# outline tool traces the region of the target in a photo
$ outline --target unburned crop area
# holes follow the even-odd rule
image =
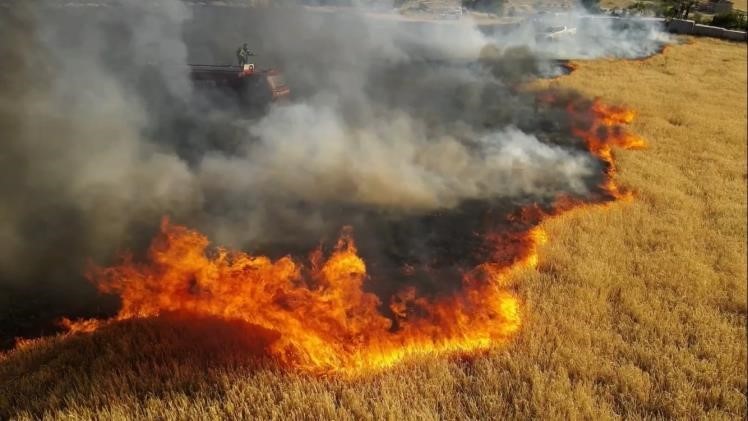
[[[746,263],[746,174],[746,45],[705,39],[688,39],[647,60],[603,60],[578,62],[574,73],[530,87],[573,89],[611,104],[624,104],[639,112],[630,129],[647,140],[648,150],[638,151],[615,150],[619,184],[636,192],[634,201],[578,208],[542,223],[549,241],[539,249],[539,267],[517,273],[509,282],[522,302],[523,325],[515,338],[477,356],[420,358],[382,371],[355,377],[308,375],[280,369],[271,362],[253,357],[263,332],[246,332],[246,325],[182,317],[122,322],[89,334],[53,337],[23,344],[0,357],[0,418],[201,419],[442,419],[674,417],[746,418]]]

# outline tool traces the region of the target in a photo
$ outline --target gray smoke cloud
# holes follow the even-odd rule
[[[512,30],[493,36],[496,43],[506,48],[514,46],[527,46],[534,54],[550,58],[570,59],[615,58],[638,58],[655,54],[664,45],[673,41],[671,36],[663,31],[663,23],[660,19],[647,18],[625,19],[609,16],[591,15],[580,7],[567,12],[536,16],[523,22]],[[548,36],[555,32],[559,34],[555,36]]]
[[[1,97],[3,120],[11,123],[10,130],[3,130],[3,156],[9,160],[3,167],[3,178],[9,181],[2,188],[2,231],[7,247],[0,255],[0,277],[23,280],[23,271],[39,269],[32,262],[36,259],[43,263],[48,255],[76,255],[76,248],[95,257],[111,251],[111,245],[127,238],[131,224],[144,218],[156,218],[167,209],[180,209],[194,201],[195,192],[191,190],[193,175],[178,157],[142,137],[141,132],[150,118],[143,110],[141,96],[128,87],[127,77],[157,58],[184,63],[187,53],[179,30],[188,10],[175,0],[152,12],[134,4],[123,9],[117,19],[102,23],[116,25],[127,23],[130,40],[127,51],[111,52],[113,47],[97,26],[75,27],[57,24],[38,10],[12,11],[16,16],[6,16],[3,50],[10,50],[14,68],[4,75],[3,88],[14,86],[17,94]],[[171,92],[188,96],[191,91],[187,70],[164,77]],[[79,31],[74,39],[67,34],[72,30]],[[115,59],[110,64],[102,62],[107,56]],[[120,64],[116,59],[126,55]]]
[[[386,240],[390,222],[418,220],[446,212],[460,213],[466,203],[481,201],[510,207],[533,201],[548,201],[560,194],[586,195],[594,193],[602,166],[574,139],[564,135],[564,111],[540,110],[531,95],[513,89],[521,81],[546,73],[556,65],[546,57],[557,55],[634,56],[654,52],[661,40],[648,31],[592,25],[595,40],[566,41],[541,48],[526,27],[490,34],[468,21],[453,25],[373,19],[361,13],[336,14],[312,12],[299,8],[261,9],[191,8],[176,0],[151,4],[121,1],[108,8],[41,8],[24,2],[0,14],[0,265],[0,287],[32,288],[52,284],[76,290],[87,258],[104,263],[122,248],[142,249],[163,215],[199,228],[220,244],[250,248],[308,251],[308,246],[337,232],[345,223]],[[235,47],[246,41],[257,54],[257,66],[281,68],[294,95],[290,103],[274,105],[261,116],[249,118],[230,107],[222,107],[193,88],[187,63],[233,63]],[[423,244],[408,244],[408,252],[429,254],[431,226],[408,237],[423,238]],[[600,30],[618,42],[604,43]],[[387,248],[373,241],[368,250]],[[481,219],[467,214],[459,217],[471,221]],[[485,46],[495,46],[487,58]]]

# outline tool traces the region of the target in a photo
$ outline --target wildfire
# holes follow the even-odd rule
[[[316,373],[341,372],[354,373],[388,367],[412,356],[482,350],[508,339],[521,327],[520,301],[505,285],[514,271],[537,267],[539,246],[547,241],[547,235],[538,224],[545,218],[581,204],[577,201],[560,198],[552,210],[529,205],[515,216],[523,228],[507,233],[486,233],[483,237],[492,252],[487,261],[463,271],[459,292],[451,296],[425,297],[415,287],[404,287],[384,304],[377,295],[364,291],[364,282],[376,282],[367,272],[366,263],[358,253],[351,229],[344,228],[335,247],[326,255],[321,248],[312,252],[306,261],[285,257],[276,260],[221,248],[211,249],[205,235],[163,220],[160,233],[150,246],[147,262],[140,263],[127,256],[115,267],[91,269],[89,276],[102,292],[120,295],[123,306],[112,320],[64,321],[72,332],[91,332],[112,321],[153,317],[172,312],[184,312],[246,322],[278,333],[278,338],[269,345],[268,353],[282,364]],[[584,140],[589,151],[607,164],[602,190],[614,199],[630,198],[630,193],[621,190],[614,182],[615,168],[611,147],[638,148],[645,146],[643,140],[627,132],[622,126],[632,121],[634,112],[594,101],[590,103],[568,103],[565,107],[572,122],[572,134]],[[550,95],[542,101],[557,106],[559,98]],[[405,267],[403,271],[408,273],[414,269]]]
[[[588,151],[604,162],[607,167],[604,181],[599,187],[614,199],[629,201],[634,197],[630,191],[621,190],[614,180],[617,170],[612,152],[613,145],[622,149],[636,150],[646,148],[646,142],[640,137],[626,130],[625,126],[633,121],[636,115],[634,110],[624,107],[606,105],[596,98],[591,102],[579,97],[570,98],[566,95],[559,95],[552,92],[547,92],[539,96],[540,102],[555,106],[563,106],[571,120],[571,134],[585,141]]]

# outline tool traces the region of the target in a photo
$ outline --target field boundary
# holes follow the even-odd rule
[[[748,39],[748,33],[744,31],[731,30],[719,27],[706,25],[696,24],[694,20],[674,19],[666,23],[666,28],[669,32],[673,33],[693,35],[698,35],[744,42]]]

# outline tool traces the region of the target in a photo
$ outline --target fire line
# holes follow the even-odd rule
[[[268,346],[267,352],[282,365],[313,373],[358,373],[390,367],[410,357],[435,354],[476,352],[506,341],[519,331],[522,321],[521,300],[506,285],[505,279],[517,271],[537,267],[538,248],[548,240],[540,224],[545,219],[576,207],[595,204],[560,196],[549,210],[530,205],[521,210],[518,217],[534,225],[514,238],[520,245],[509,248],[514,255],[507,259],[502,236],[484,233],[485,241],[494,248],[496,257],[463,272],[460,291],[450,296],[433,298],[422,296],[413,287],[404,287],[386,303],[374,294],[364,291],[363,284],[368,279],[366,263],[358,253],[351,229],[344,228],[333,251],[325,256],[321,249],[313,251],[305,263],[286,256],[277,260],[219,248],[207,254],[209,240],[199,232],[163,220],[160,232],[150,246],[147,262],[141,263],[126,257],[117,266],[92,269],[88,275],[102,292],[121,296],[122,308],[111,320],[63,320],[70,332],[92,332],[109,323],[123,320],[154,317],[171,312],[184,312],[246,322],[279,333],[278,338]],[[637,149],[645,147],[645,141],[624,128],[636,117],[631,109],[606,105],[599,101],[575,101],[553,92],[543,92],[537,98],[544,104],[565,109],[571,123],[572,134],[584,141],[588,151],[606,164],[601,188],[608,201],[631,200],[634,195],[615,184],[616,168],[612,148]],[[393,316],[387,318],[379,309],[386,305]]]

